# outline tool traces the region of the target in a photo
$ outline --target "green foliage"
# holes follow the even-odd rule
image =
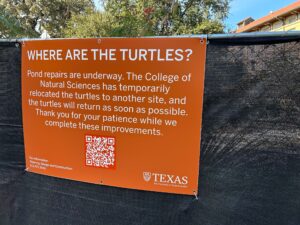
[[[4,12],[0,18],[1,28],[5,26],[5,30],[1,30],[0,36],[5,37],[16,37],[23,35],[30,37],[35,37],[40,35],[45,28],[51,37],[62,37],[62,33],[69,19],[74,15],[81,15],[85,13],[90,13],[95,8],[92,0],[19,0],[0,0],[0,6]],[[21,32],[17,31],[21,28]],[[6,16],[10,14],[10,17]]]
[[[3,8],[4,7],[0,7],[0,37],[5,38],[9,38],[13,37],[17,38],[30,36],[35,37],[37,36],[37,33],[22,27],[18,20],[17,20],[13,17],[12,16],[7,14]]]
[[[226,17],[228,13],[228,9],[229,5],[228,0],[161,0],[152,0],[150,1],[141,1],[146,15],[146,22],[152,26],[152,32],[156,35],[171,35],[209,33],[218,33],[223,31],[223,24],[222,22]]]
[[[223,22],[228,14],[230,0],[99,0],[102,4],[101,10],[96,10],[92,0],[0,0],[0,36],[5,37],[38,37],[45,30],[49,33],[51,37],[79,37],[134,36],[151,36],[218,33],[223,32],[224,28]]]
[[[85,38],[94,37],[109,36],[114,32],[113,29],[111,22],[111,18],[108,14],[104,13],[97,12],[93,12],[88,15],[77,15],[73,16],[69,22],[67,24],[67,28],[65,31],[64,36],[67,37],[72,37]]]
[[[103,11],[94,12],[90,14],[79,16],[74,15],[68,23],[66,34],[69,37],[78,37],[123,36],[153,36],[191,34],[198,34],[219,33],[223,32],[224,28],[223,20],[227,17],[229,8],[229,0],[102,0],[103,7]]]

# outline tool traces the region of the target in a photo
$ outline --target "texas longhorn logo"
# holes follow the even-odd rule
[[[152,179],[154,184],[159,185],[172,185],[178,187],[178,186],[185,187],[187,186],[189,182],[188,180],[188,176],[180,176],[176,175],[159,173],[149,172],[143,172],[143,177],[146,182],[148,182]]]
[[[143,172],[143,177],[146,182],[149,182],[151,178],[151,172]]]

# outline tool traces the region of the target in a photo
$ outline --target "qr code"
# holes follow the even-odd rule
[[[86,135],[85,138],[86,160],[86,164],[87,166],[91,166],[105,168],[114,168],[115,164],[115,138],[111,137],[106,137],[90,135]]]

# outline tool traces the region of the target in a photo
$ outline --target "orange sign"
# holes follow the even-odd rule
[[[105,185],[144,190],[193,195],[197,194],[200,151],[200,140],[206,46],[206,40],[198,38],[103,38],[95,39],[34,40],[22,42],[22,99],[24,135],[27,171],[56,177]]]

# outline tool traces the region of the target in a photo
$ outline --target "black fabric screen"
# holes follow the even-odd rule
[[[261,40],[257,38],[239,39],[210,40],[207,51],[205,91],[198,200],[191,196],[178,195],[131,190],[90,184],[43,176],[25,172],[24,152],[21,107],[21,49],[12,42],[1,42],[0,47],[0,225],[51,225],[55,224],[74,225],[275,225],[300,225],[300,48],[298,39],[276,37]]]

